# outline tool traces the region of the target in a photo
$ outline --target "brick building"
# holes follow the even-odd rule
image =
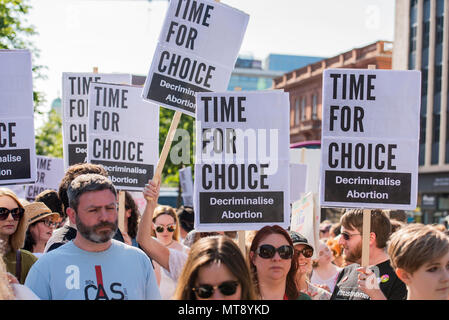
[[[322,98],[322,74],[324,69],[329,68],[354,68],[365,69],[370,65],[375,65],[377,69],[391,69],[392,63],[392,43],[385,41],[378,41],[364,47],[354,49],[331,58],[321,60],[273,79],[273,89],[282,89],[290,94],[290,143],[314,140],[321,140]]]

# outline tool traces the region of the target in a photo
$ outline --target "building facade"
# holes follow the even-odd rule
[[[420,125],[419,158],[418,197],[419,215],[417,220],[426,223],[443,223],[448,216],[449,208],[449,130],[448,126],[449,98],[448,75],[449,59],[449,0],[396,0],[395,33],[394,39],[395,47],[393,57],[393,69],[402,70],[420,70],[422,75]]]
[[[369,65],[373,65],[378,69],[391,69],[392,57],[392,43],[385,41],[378,41],[364,47],[354,49],[330,58],[324,59],[284,74],[281,76],[273,79],[273,89],[282,89],[290,95],[290,143],[314,140],[321,140],[322,98],[322,74],[325,68],[355,68],[366,69]]]

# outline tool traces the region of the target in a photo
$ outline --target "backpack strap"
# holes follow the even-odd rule
[[[19,282],[21,281],[21,273],[22,269],[21,266],[22,258],[21,254],[20,249],[16,251],[16,273],[15,275]]]

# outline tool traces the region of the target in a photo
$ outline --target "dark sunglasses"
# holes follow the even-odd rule
[[[160,233],[164,232],[165,228],[164,226],[156,226],[155,231],[156,229],[156,232]],[[176,227],[169,225],[171,226],[167,226],[166,228],[168,232],[174,232],[175,228]]]
[[[345,232],[341,232],[341,234],[343,238],[345,241],[349,241],[351,237],[357,235],[361,235],[360,233],[354,234],[350,234]]]
[[[293,255],[294,249],[289,245],[284,245],[277,248],[269,244],[264,244],[257,248],[256,252],[261,258],[266,259],[270,259],[274,257],[276,252],[278,252],[281,259],[291,259]]]
[[[20,207],[15,208],[10,210],[6,208],[2,207],[0,207],[0,221],[6,220],[10,213],[15,221],[19,221],[22,217],[25,211],[25,209]]]
[[[296,252],[298,256],[302,253],[305,258],[309,258],[313,256],[313,249],[309,247],[306,247],[300,250],[296,249],[295,248],[295,252]]]
[[[196,294],[199,298],[206,299],[210,298],[214,293],[217,288],[223,295],[228,296],[235,294],[239,283],[238,281],[226,281],[218,285],[214,286],[207,284],[202,284],[197,287],[192,288],[192,289]]]

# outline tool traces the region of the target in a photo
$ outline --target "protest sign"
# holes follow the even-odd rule
[[[306,189],[307,167],[307,165],[303,164],[290,163],[290,201],[291,203],[301,198],[302,194],[305,193]]]
[[[289,106],[288,94],[280,91],[260,91],[246,92],[203,93],[197,94],[198,106],[196,116],[196,148],[194,189],[195,229],[202,230],[255,230],[269,224],[277,224],[287,229],[290,223],[289,210]]]
[[[195,93],[200,92],[221,91],[226,90],[243,38],[249,19],[248,15],[238,10],[215,1],[199,0],[184,1],[178,0],[170,2],[165,19],[142,94],[142,98],[167,108],[182,112],[195,117]]]
[[[33,202],[38,194],[46,190],[58,190],[60,182],[64,175],[64,170],[63,159],[59,158],[50,157],[37,155],[36,157],[37,177],[36,182],[33,184],[25,186],[25,197],[27,201]]]
[[[86,162],[87,152],[87,134],[88,112],[88,100],[89,86],[91,82],[101,82],[123,84],[130,84],[132,77],[130,74],[110,74],[88,73],[69,73],[67,72],[62,74],[62,92],[63,124],[63,150],[64,164],[65,168],[74,164]]]
[[[36,181],[36,169],[33,94],[31,53],[26,50],[0,50],[0,185],[17,184],[24,184]]]
[[[313,193],[309,192],[300,199],[292,203],[292,207],[291,220],[290,230],[295,231],[303,235],[314,248],[314,258],[316,257],[317,249],[317,245],[319,237],[318,235],[319,217],[315,215],[315,209]]]
[[[417,195],[419,120],[421,77],[419,71],[364,70],[352,69],[326,69],[323,75],[323,111],[320,204],[325,206],[413,210],[416,206]]]
[[[154,168],[158,159],[159,131],[159,107],[141,100],[141,88],[127,85],[119,85],[91,82],[89,90],[89,99],[88,152],[88,162],[103,165],[108,172],[111,180],[118,190],[136,190],[141,191],[149,179],[153,178]]]
[[[185,206],[189,206],[193,207],[193,183],[191,167],[189,166],[190,167],[183,168],[179,170],[179,178],[182,190],[182,193],[183,203]]]

